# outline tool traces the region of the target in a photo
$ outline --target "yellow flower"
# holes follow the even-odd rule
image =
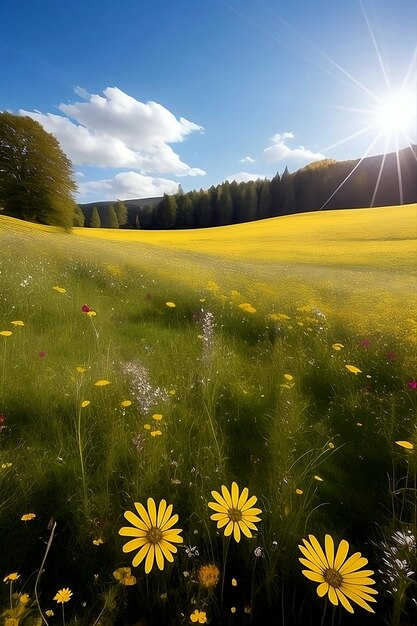
[[[333,344],[332,343],[332,347],[335,351],[339,351],[343,349],[344,347],[343,343],[337,342]]]
[[[19,621],[17,618],[11,617],[7,617],[4,622],[4,626],[19,626]]]
[[[6,576],[3,580],[3,582],[7,582],[11,581],[12,582],[17,580],[20,576],[20,574],[16,572],[15,572]]]
[[[131,406],[132,404],[133,403],[129,400],[123,400],[121,403],[121,407],[125,408]]]
[[[58,292],[58,293],[65,294],[67,290],[64,288],[58,286],[54,286],[53,289],[54,290]]]
[[[222,495],[216,491],[212,491],[211,493],[216,502],[209,502],[208,506],[216,512],[210,516],[212,520],[217,522],[218,529],[225,527],[224,535],[229,536],[233,533],[234,540],[239,543],[242,533],[247,537],[252,537],[251,530],[257,530],[255,523],[260,521],[260,518],[256,516],[261,513],[261,509],[252,508],[257,501],[257,496],[248,497],[249,492],[246,486],[239,496],[239,488],[236,482],[233,482],[230,491],[222,484],[221,489]]]
[[[207,622],[206,612],[195,609],[193,613],[190,616],[191,622],[195,623],[204,624]]]
[[[268,314],[268,318],[274,321],[286,321],[291,319],[288,315],[281,313],[271,313],[273,314]]]
[[[9,462],[7,463],[2,463],[1,465],[1,469],[7,469],[11,467],[12,465],[13,464]]]
[[[166,302],[166,306],[170,308],[175,308],[176,306],[177,305],[173,302],[169,301],[170,302]]]
[[[87,311],[86,314],[87,316],[92,317],[96,316],[98,314],[93,310],[89,310],[91,311]]]
[[[81,366],[77,366],[76,369],[77,372],[80,373],[84,373],[86,370],[87,369]]]
[[[302,572],[310,580],[320,583],[316,591],[321,598],[326,594],[333,605],[341,604],[350,614],[354,612],[350,601],[354,602],[369,612],[374,612],[367,602],[377,602],[372,596],[378,592],[368,586],[376,583],[370,577],[374,572],[370,570],[361,570],[368,562],[358,551],[346,560],[349,549],[349,544],[346,540],[342,540],[339,545],[336,554],[333,540],[330,535],[325,535],[325,552],[321,547],[318,541],[313,535],[309,535],[309,541],[303,539],[304,546],[298,545],[304,557],[299,559],[302,564],[308,568]]]
[[[100,387],[106,386],[112,383],[109,381],[105,379],[100,379],[102,380],[99,380],[95,383],[94,384],[95,386]]]
[[[15,327],[23,327],[25,325],[23,321],[19,320],[16,320],[11,322],[11,324]]]
[[[323,482],[323,480],[319,475],[315,475],[314,478],[316,480],[320,482]]]
[[[396,441],[395,443],[400,446],[406,449],[411,450],[415,447],[414,446],[411,442],[407,441]]]
[[[330,449],[334,449],[335,446],[334,445],[331,441],[330,443],[329,441],[328,446]]]
[[[26,592],[19,597],[19,603],[25,605],[29,602],[30,598],[28,594]]]
[[[151,429],[151,425],[147,423],[148,424],[144,424],[144,429],[149,430]]]
[[[89,400],[83,400],[81,404],[81,407],[84,408],[88,406],[89,406],[90,402]]]
[[[154,437],[159,436],[163,435],[161,434],[163,433],[159,430],[154,430],[156,431],[152,431],[151,430],[150,435]]]
[[[154,414],[153,413],[152,418],[157,421],[161,421],[163,417],[162,414]]]
[[[29,521],[33,520],[36,516],[36,514],[34,513],[29,513],[22,515],[21,520],[22,521]]]
[[[175,396],[176,394],[176,389],[172,389],[169,391],[169,395]]]
[[[57,592],[53,599],[58,603],[62,604],[68,602],[73,594],[73,592],[68,588],[63,588]]]
[[[290,374],[286,373],[285,375],[284,373],[284,378],[289,381],[291,381],[295,378]]]
[[[243,303],[239,305],[239,309],[240,308],[245,312],[251,313],[255,313],[256,311],[256,309],[249,303]]]
[[[232,586],[236,587],[237,585],[238,584],[236,579],[234,578],[232,578],[231,583]]]
[[[125,586],[132,586],[136,584],[137,580],[135,576],[131,574],[131,567],[121,567],[113,572],[113,577],[121,584]]]
[[[231,607],[231,613],[234,613],[232,614],[236,613],[236,607]]]
[[[179,534],[182,529],[172,528],[178,520],[178,514],[172,515],[173,505],[167,505],[166,500],[161,500],[158,509],[152,497],[147,499],[147,509],[140,503],[135,503],[137,514],[130,511],[125,511],[124,516],[133,526],[129,527],[123,527],[118,531],[121,536],[135,537],[123,546],[123,552],[127,553],[134,550],[138,550],[132,562],[133,567],[137,567],[145,558],[145,573],[147,574],[151,571],[155,560],[158,567],[162,572],[164,565],[164,559],[170,562],[174,560],[172,554],[177,552],[177,547],[172,544],[184,542]]]
[[[296,494],[298,495],[302,495],[304,493],[302,489],[297,488],[295,491]]]
[[[45,615],[48,617],[53,617],[54,615],[54,611],[50,609],[45,611]]]
[[[199,569],[197,573],[198,579],[200,583],[203,587],[210,588],[215,586],[219,582],[220,574],[219,568],[214,564],[209,564],[207,565],[202,565]]]
[[[345,365],[346,369],[350,372],[356,375],[357,374],[362,372],[360,369],[355,366],[351,365]]]
[[[97,546],[102,545],[104,543],[103,539],[99,538],[97,538],[93,540],[92,543]]]
[[[8,337],[12,335],[12,331],[4,330],[5,331],[0,331],[0,335],[3,336]]]

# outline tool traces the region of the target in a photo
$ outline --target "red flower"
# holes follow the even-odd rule
[[[82,304],[81,310],[82,312],[87,313],[93,310],[87,305],[85,303],[83,306]]]
[[[413,380],[408,382],[408,387],[411,389],[417,389],[417,381],[415,380]]]
[[[46,352],[42,351],[41,350],[38,354],[38,355],[40,358],[44,358],[46,356]]]

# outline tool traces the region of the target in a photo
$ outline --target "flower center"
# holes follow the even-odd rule
[[[343,577],[342,576],[337,570],[333,569],[327,569],[323,574],[325,582],[326,582],[330,585],[335,588],[339,588],[341,585],[343,581]]]
[[[163,536],[162,532],[159,528],[153,527],[152,527],[147,531],[146,536],[149,542],[153,544],[156,544],[160,542]]]
[[[239,509],[233,508],[232,508],[227,511],[229,517],[232,522],[239,522],[242,518],[242,513]]]

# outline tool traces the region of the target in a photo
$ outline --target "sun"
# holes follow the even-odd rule
[[[389,94],[386,98],[380,100],[374,111],[375,124],[379,129],[381,133],[389,137],[393,137],[401,135],[411,136],[415,135],[417,112],[417,108],[415,95],[403,92]]]

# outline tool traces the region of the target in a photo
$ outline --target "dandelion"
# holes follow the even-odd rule
[[[170,302],[166,302],[166,306],[169,308],[176,308],[176,304],[174,302],[168,301]]]
[[[128,400],[123,400],[120,405],[121,407],[126,408],[132,405],[132,401]]]
[[[220,576],[220,571],[218,567],[214,564],[208,564],[206,565],[202,565],[198,570],[197,575],[199,583],[204,587],[209,588],[213,588],[219,582]]]
[[[207,623],[207,621],[206,612],[195,609],[193,613],[190,616],[191,622],[196,623],[203,624]]]
[[[6,337],[8,337],[12,335],[12,331],[4,330],[2,331],[0,331],[0,335]]]
[[[29,521],[33,520],[36,516],[36,514],[34,513],[27,513],[23,515],[22,514],[21,521]]]
[[[113,577],[121,584],[125,586],[132,586],[136,584],[137,580],[135,576],[131,574],[131,567],[121,567],[113,572]]]
[[[7,583],[9,582],[13,582],[20,578],[20,575],[17,571],[6,576],[3,580],[3,582]]]
[[[402,447],[408,450],[412,450],[414,447],[413,443],[412,443],[408,441],[396,441],[395,443],[401,447]]]
[[[216,512],[210,516],[212,520],[217,522],[217,529],[225,527],[224,534],[226,537],[232,534],[236,542],[240,542],[241,532],[247,537],[252,537],[251,530],[258,531],[255,523],[260,521],[258,514],[262,513],[261,509],[253,508],[257,500],[256,496],[248,497],[249,493],[246,486],[239,496],[239,488],[236,482],[233,482],[230,491],[222,484],[221,489],[222,495],[216,491],[212,491],[211,493],[216,502],[209,502],[208,506]]]
[[[133,526],[129,527],[123,527],[118,531],[121,536],[135,537],[123,546],[123,552],[127,553],[135,550],[139,550],[131,562],[135,568],[145,559],[145,573],[147,574],[152,570],[155,560],[158,567],[162,572],[164,565],[164,559],[170,562],[174,560],[172,555],[177,552],[177,547],[172,544],[184,542],[180,535],[181,529],[173,528],[178,520],[178,514],[172,515],[173,505],[167,505],[166,500],[161,500],[158,509],[152,497],[147,499],[147,509],[140,503],[134,503],[138,515],[130,511],[125,511],[124,516]]]
[[[19,603],[23,605],[29,604],[28,603],[30,599],[30,596],[26,593],[25,593],[19,596]]]
[[[64,588],[60,590],[59,590],[53,598],[58,604],[63,604],[69,601],[70,600],[72,595],[73,595],[72,591],[68,588]]]
[[[109,381],[105,379],[100,379],[102,380],[99,380],[95,383],[93,384],[97,387],[101,387],[106,386],[112,383]]]
[[[341,541],[335,554],[334,542],[330,535],[325,535],[325,550],[324,552],[318,541],[313,535],[309,535],[309,541],[303,539],[304,545],[298,545],[305,558],[298,558],[307,569],[302,572],[309,580],[320,583],[316,590],[318,595],[322,597],[327,594],[330,601],[334,606],[340,604],[350,613],[354,612],[350,601],[354,602],[369,612],[374,612],[368,602],[377,602],[372,596],[378,592],[370,587],[375,581],[369,577],[375,573],[371,570],[365,570],[361,569],[368,563],[367,559],[361,556],[360,552],[356,552],[347,559],[350,544],[345,540]]]
[[[11,322],[11,324],[15,327],[21,327],[25,326],[24,322],[20,320],[16,320]]]
[[[351,365],[345,365],[345,368],[350,372],[356,375],[362,372],[360,369],[355,366]]]

